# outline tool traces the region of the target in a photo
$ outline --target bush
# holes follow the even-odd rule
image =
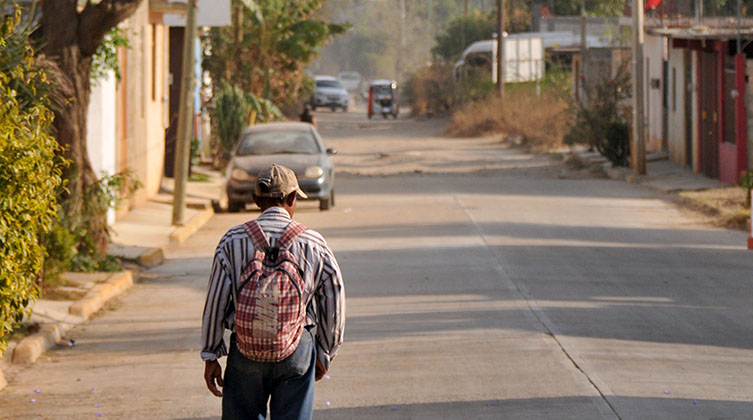
[[[751,208],[751,191],[753,191],[753,172],[748,172],[740,177],[740,186],[745,192],[745,208]]]
[[[219,92],[216,99],[214,120],[217,128],[217,132],[219,140],[219,150],[215,151],[221,154],[220,161],[226,161],[236,144],[239,137],[248,124],[251,110],[244,93],[241,89],[233,85],[225,84]]]
[[[110,227],[106,225],[105,218],[91,216],[101,214],[106,214],[109,209],[117,209],[124,199],[132,195],[142,184],[133,177],[131,172],[123,172],[109,176],[105,176],[84,190],[83,207],[81,213],[66,212],[63,206],[58,206],[54,224],[51,230],[41,235],[41,243],[45,246],[46,253],[40,285],[43,289],[47,283],[54,282],[59,274],[64,271],[90,272],[95,271],[115,271],[121,268],[119,262],[112,257],[101,252],[91,239],[87,227],[103,222],[103,226],[95,226],[107,234],[109,239]]]
[[[220,168],[225,166],[241,135],[247,126],[260,122],[270,122],[284,117],[282,112],[271,100],[260,98],[253,94],[244,92],[237,86],[225,84],[217,95],[212,115],[212,120],[219,138],[214,147],[215,166]]]
[[[403,91],[411,108],[411,114],[414,116],[433,115],[440,115],[449,113],[454,106],[454,98],[455,84],[452,78],[452,65],[433,63],[432,65],[420,68],[411,76]]]
[[[37,295],[36,282],[43,264],[44,252],[38,236],[51,228],[55,216],[57,187],[62,184],[61,171],[55,156],[58,146],[50,131],[53,115],[49,108],[49,100],[44,93],[48,84],[44,70],[34,58],[34,51],[29,41],[30,28],[21,24],[20,10],[16,9],[14,16],[5,17],[0,24],[0,354],[4,351],[7,341],[6,335],[23,319]],[[5,9],[6,3],[0,0],[0,8]]]
[[[508,92],[503,99],[497,96],[492,95],[485,99],[471,103],[463,109],[457,111],[453,114],[451,123],[448,129],[448,134],[459,136],[474,136],[494,134],[503,134],[507,136],[519,136],[533,149],[539,151],[546,151],[559,147],[567,128],[569,119],[567,102],[556,95],[545,95],[538,96],[533,92],[522,90],[514,92]]]
[[[566,144],[584,143],[597,150],[615,166],[628,166],[630,151],[628,126],[624,117],[625,113],[624,104],[626,99],[630,98],[630,74],[626,62],[622,63],[613,79],[606,75],[594,85],[585,89],[585,100],[575,100],[572,105],[574,117],[570,130],[566,137]]]

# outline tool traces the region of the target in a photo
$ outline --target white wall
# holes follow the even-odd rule
[[[96,86],[92,86],[87,119],[87,148],[91,164],[98,177],[105,175],[113,175],[116,171],[116,82],[114,76],[111,71],[106,79],[96,81]],[[108,225],[115,222],[115,211],[109,210],[107,215]]]
[[[197,13],[196,17],[198,26],[216,26],[214,27],[229,26],[231,23],[231,13],[230,0],[199,0]],[[185,26],[186,17],[182,14],[165,14],[163,18],[163,24],[167,26],[180,27]],[[177,3],[186,3],[186,0],[173,0]]]

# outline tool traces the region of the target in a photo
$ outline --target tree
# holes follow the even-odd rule
[[[586,13],[596,16],[620,16],[624,13],[625,7],[625,0],[586,0],[585,5]],[[569,16],[580,15],[581,4],[581,0],[572,0],[560,1],[548,0],[546,4],[555,15],[564,16]]]
[[[452,63],[458,59],[467,46],[477,41],[491,39],[493,34],[496,33],[496,19],[493,14],[482,14],[478,13],[459,17],[451,21],[449,25],[445,31],[436,36],[436,44],[431,51],[435,59],[447,62]]]
[[[64,174],[67,181],[67,193],[63,196],[66,214],[80,213],[87,188],[96,184],[98,180],[89,161],[86,144],[86,123],[91,87],[90,73],[94,54],[108,32],[135,11],[143,0],[103,0],[96,2],[89,0],[80,9],[78,0],[45,0],[42,4],[42,15],[39,29],[44,41],[44,53],[57,64],[61,76],[56,80],[58,95],[67,99],[63,105],[54,108],[55,116],[53,126],[55,136],[71,164]],[[93,242],[102,253],[110,241],[104,212],[93,216],[87,230]]]
[[[60,163],[54,158],[58,145],[50,134],[51,117],[48,72],[49,64],[39,57],[35,59],[33,46],[29,39],[31,28],[20,20],[20,8],[11,16],[2,16],[0,23],[0,356],[8,340],[7,334],[23,319],[36,295],[35,281],[38,277],[45,251],[40,244],[39,235],[51,228],[56,210],[56,189],[61,182]],[[0,10],[6,10],[6,0],[0,0]]]
[[[203,40],[207,52],[203,61],[204,70],[209,71],[216,89],[228,84],[237,86],[245,92],[280,103],[294,99],[303,86],[305,67],[318,51],[320,46],[334,35],[342,33],[347,29],[347,25],[330,23],[312,16],[323,6],[321,0],[304,0],[293,2],[282,0],[234,0],[232,27],[212,28]]]

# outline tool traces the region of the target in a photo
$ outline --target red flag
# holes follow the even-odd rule
[[[654,9],[655,9],[658,7],[662,0],[646,0],[646,2],[644,10],[647,11]]]

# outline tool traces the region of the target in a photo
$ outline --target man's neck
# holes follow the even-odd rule
[[[293,214],[290,209],[285,206],[268,206],[270,207],[263,208],[261,209],[262,213],[266,212],[267,210],[274,209],[278,209],[286,212],[290,217],[291,219],[293,216]]]

